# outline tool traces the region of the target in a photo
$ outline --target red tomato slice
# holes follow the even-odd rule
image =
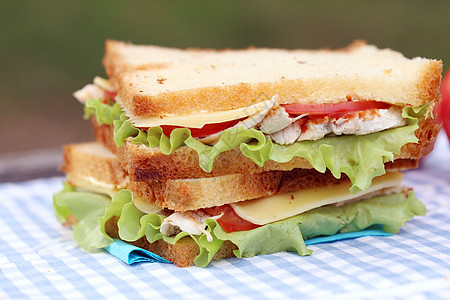
[[[106,104],[111,103],[109,102],[115,103],[115,98],[117,94],[117,92],[113,91],[115,92],[105,90],[104,92],[104,96],[102,102]]]
[[[351,102],[346,102],[330,104],[287,104],[282,106],[286,109],[286,112],[292,115],[299,115],[303,114],[314,115],[325,115],[329,114],[350,112],[357,111],[361,111],[369,109],[385,109],[390,108],[391,104],[375,101],[349,101]]]
[[[237,120],[228,121],[220,123],[206,124],[201,128],[189,128],[193,137],[202,137],[217,133],[233,126],[237,124],[241,119]],[[164,125],[159,126],[162,128],[163,132],[166,136],[170,136],[171,133],[174,129],[179,128],[184,128],[180,126]]]
[[[254,229],[259,227],[263,225],[258,225],[241,218],[240,216],[236,214],[234,210],[230,205],[226,204],[226,205],[210,208],[205,208],[204,211],[212,215],[218,215],[224,213],[222,217],[217,220],[218,224],[228,233],[236,231],[245,231]]]

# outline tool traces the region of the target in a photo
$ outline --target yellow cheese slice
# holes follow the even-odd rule
[[[350,182],[324,187],[311,188],[283,194],[257,199],[239,202],[231,204],[236,213],[242,218],[258,225],[263,225],[284,219],[304,212],[322,206],[349,200],[354,199],[385,188],[399,186],[403,178],[403,174],[399,172],[391,172],[381,176],[374,178],[371,187],[365,191],[360,192],[356,194],[351,194],[349,190],[351,186]]]
[[[83,189],[87,191],[102,194],[108,195],[112,198],[120,189],[113,184],[100,181],[93,177],[85,176],[87,177],[71,177],[68,173],[67,180],[79,188]],[[162,209],[148,202],[145,198],[133,195],[133,203],[136,207],[136,208],[145,213],[156,213]]]
[[[144,198],[143,197],[133,196],[133,203],[137,209],[145,213],[156,213],[160,211],[162,209],[158,207],[157,206],[150,203]]]
[[[104,194],[113,197],[117,193],[119,189],[113,184],[104,182],[97,179],[93,177],[87,176],[72,176],[68,173],[66,176],[67,181],[74,185],[78,188],[91,192],[95,193]]]
[[[128,116],[133,125],[137,127],[154,127],[162,125],[168,125],[195,128],[201,128],[206,124],[220,123],[240,119],[248,116],[253,115],[269,106],[273,106],[277,97],[273,97],[273,98],[256,104],[234,110],[210,112],[200,112],[191,114],[183,115],[150,116],[135,116],[127,113]],[[116,97],[116,100],[121,104],[120,97]]]

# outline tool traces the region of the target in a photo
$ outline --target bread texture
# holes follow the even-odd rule
[[[285,193],[302,189],[340,183],[347,180],[346,178],[340,179],[334,178],[330,172],[320,173],[312,169],[296,169],[289,171],[273,171],[250,174],[235,174],[204,178],[194,179],[184,179],[161,181],[154,180],[141,182],[131,180],[129,187],[134,193],[147,199],[152,199],[157,206],[168,208],[177,211],[184,211],[216,206],[269,196],[276,194]]]
[[[334,103],[351,100],[356,101],[376,100],[393,104],[418,106],[440,100],[439,86],[441,80],[442,62],[418,57],[411,59],[405,58],[401,53],[388,49],[383,49],[358,41],[343,49],[333,50],[295,50],[256,48],[240,50],[228,50],[192,49],[184,50],[152,46],[140,46],[113,41],[108,41],[103,62],[108,75],[118,90],[124,108],[129,115],[142,116],[153,116],[176,115],[203,112],[229,110],[248,106],[272,97],[277,93],[280,97],[280,104],[297,103]]]
[[[64,155],[62,164],[60,168],[66,175],[66,180],[71,184],[78,183],[82,180],[86,179],[92,182],[95,181],[106,183],[113,188],[122,188],[126,186],[128,179],[128,174],[124,170],[120,162],[115,155],[101,144],[90,142],[89,143],[85,143],[65,145],[63,151]]]
[[[196,210],[202,208],[216,206],[288,192],[305,188],[335,184],[348,179],[336,179],[329,172],[320,173],[312,169],[297,169],[289,171],[273,171],[250,174],[231,174],[215,177],[192,179],[181,179],[161,181],[156,180],[138,181],[128,178],[126,173],[120,165],[120,160],[100,143],[91,142],[67,145],[64,147],[65,153],[62,168],[66,173],[68,182],[76,186],[100,191],[104,188],[116,191],[121,188],[126,188],[132,191],[134,195],[143,197],[149,202],[163,208],[178,211]]]
[[[63,164],[63,169],[66,173],[68,182],[79,187],[83,187],[105,193],[105,188],[114,192],[122,188],[126,188],[132,191],[134,195],[145,198],[148,202],[164,208],[176,211],[185,211],[221,205],[295,191],[306,188],[332,185],[348,180],[345,175],[340,179],[334,178],[330,172],[320,173],[313,169],[295,169],[288,171],[269,171],[257,173],[231,174],[221,176],[192,179],[156,180],[137,181],[128,177],[121,167],[119,159],[102,145],[98,143],[87,143],[73,144],[65,146],[65,152]],[[416,167],[416,161],[406,159],[387,164],[385,169],[398,171],[407,168]]]
[[[290,161],[285,163],[278,163],[274,161],[267,161],[261,168],[251,160],[242,154],[239,148],[224,152],[217,156],[214,162],[214,167],[210,173],[206,172],[200,168],[196,151],[188,147],[184,146],[177,149],[169,155],[162,154],[158,147],[151,148],[141,145],[136,145],[128,139],[119,150],[113,140],[113,129],[111,125],[98,125],[94,118],[92,120],[94,135],[97,141],[103,144],[120,158],[123,167],[129,174],[130,178],[136,181],[158,180],[163,181],[171,179],[187,179],[209,177],[214,177],[232,174],[257,173],[271,171],[287,171],[299,168],[310,169],[312,167],[306,159],[295,157]],[[410,143],[403,146],[399,155],[395,155],[394,160],[407,159],[416,161],[425,156],[432,151],[436,137],[440,129],[433,118],[421,118],[419,122],[419,128],[415,133],[419,140],[419,143]],[[410,163],[411,166],[416,163]]]
[[[193,48],[185,49],[181,49],[148,45],[139,45],[108,39],[105,43],[105,54],[103,60],[104,67],[109,78],[116,87],[118,87],[118,79],[122,73],[138,70],[159,69],[168,67],[173,64],[183,63],[188,61],[202,58],[206,54],[220,53],[225,50],[199,49]]]

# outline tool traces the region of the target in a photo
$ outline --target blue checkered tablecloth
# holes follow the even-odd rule
[[[288,298],[352,299],[357,298],[390,299],[450,299],[450,147],[446,138],[441,133],[435,152],[424,160],[420,169],[406,172],[406,184],[415,188],[416,194],[428,207],[428,216],[417,217],[405,225],[397,235],[385,237],[368,237],[309,246],[314,252],[312,256],[302,257],[292,253],[280,253],[245,259],[232,258],[213,263],[207,268],[190,267],[182,269],[170,264],[146,263],[127,265],[105,251],[87,253],[77,246],[72,237],[72,231],[61,226],[55,219],[52,208],[52,194],[61,189],[62,178],[47,178],[18,183],[0,184],[0,299],[11,298],[94,298],[188,298],[237,298],[241,299]]]

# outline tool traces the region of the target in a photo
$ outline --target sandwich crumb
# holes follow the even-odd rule
[[[168,80],[165,78],[160,78],[158,79],[157,80],[158,84],[163,84],[165,80]]]

